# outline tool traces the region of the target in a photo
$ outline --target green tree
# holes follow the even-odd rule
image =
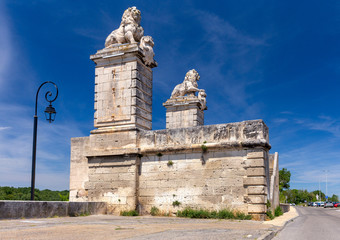
[[[339,202],[339,198],[338,195],[333,194],[331,198],[329,198],[329,201],[334,202]]]
[[[6,187],[0,187],[0,200],[30,200],[30,188],[28,187],[21,187],[17,188],[5,186]],[[35,189],[35,200],[40,201],[68,201],[69,197],[69,192],[68,190],[60,191],[52,191],[47,189],[43,190]]]
[[[314,193],[315,197],[313,200],[313,201],[320,201],[325,200],[325,195],[322,191],[316,190],[311,193]],[[318,200],[316,198],[317,194],[319,196]]]
[[[279,171],[279,189],[281,193],[284,189],[289,189],[290,187],[290,179],[291,175],[290,171],[289,171],[285,168],[284,168]]]

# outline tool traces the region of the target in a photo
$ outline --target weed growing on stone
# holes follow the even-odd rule
[[[173,161],[171,160],[169,160],[167,164],[169,166],[173,166]]]
[[[218,211],[212,211],[201,209],[197,210],[195,209],[187,208],[182,211],[178,211],[176,215],[179,217],[198,218],[204,218],[209,219],[207,218],[222,219],[234,219],[247,220],[251,220],[252,218],[253,217],[242,212],[234,212],[227,209],[225,209]]]
[[[150,214],[153,216],[157,216],[159,213],[160,212],[158,208],[154,206],[151,208]]]
[[[159,157],[162,157],[163,155],[163,154],[159,152],[160,153],[157,153],[158,158]]]
[[[157,207],[153,206],[151,209],[150,214],[153,216],[169,216],[167,217],[171,216],[171,213],[170,212],[160,211]]]
[[[122,216],[138,216],[139,215],[137,211],[135,210],[132,210],[128,211],[121,211],[120,214]]]
[[[207,152],[208,148],[205,144],[207,143],[205,140],[201,146],[201,150],[202,148],[203,153]]]
[[[176,202],[175,200],[172,204],[175,208],[175,206],[179,206],[181,203],[180,202],[176,200]]]
[[[282,208],[281,210],[280,206],[277,206],[275,209],[274,213],[276,217],[279,216],[283,215]]]
[[[267,219],[268,217],[271,221],[272,220],[276,217],[272,214],[272,211],[271,210],[267,210],[266,215],[267,215]]]

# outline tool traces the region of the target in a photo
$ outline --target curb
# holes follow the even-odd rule
[[[259,240],[270,240],[274,238],[279,232],[283,230],[285,226],[291,222],[293,222],[296,218],[300,217],[298,216],[300,215],[296,216],[286,221],[284,225],[281,227],[275,230],[272,230],[267,233],[263,234],[262,236],[257,239]]]

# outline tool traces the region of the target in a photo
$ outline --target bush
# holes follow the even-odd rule
[[[123,211],[119,214],[122,216],[138,216],[139,215],[137,211],[135,210],[132,210],[128,211]]]
[[[283,215],[282,208],[281,210],[280,206],[279,206],[275,208],[275,216],[279,216]]]
[[[242,212],[236,212],[236,219],[245,220],[251,220],[252,218],[252,216],[250,215],[248,215]]]
[[[182,211],[178,211],[176,215],[178,216],[176,217],[198,218],[202,218],[227,219],[234,219],[247,220],[251,220],[253,216],[240,212],[234,212],[227,209],[224,209],[217,212],[218,211],[210,211],[202,209],[198,210],[193,209],[189,208],[187,208]]]
[[[235,218],[235,217],[234,213],[226,209],[222,210],[220,210],[217,215],[218,218],[223,219],[231,219]]]

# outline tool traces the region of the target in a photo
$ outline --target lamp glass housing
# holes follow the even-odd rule
[[[53,122],[55,120],[56,112],[54,107],[50,104],[47,108],[46,106],[45,112],[44,110],[45,114],[46,120],[50,122],[49,123]]]

